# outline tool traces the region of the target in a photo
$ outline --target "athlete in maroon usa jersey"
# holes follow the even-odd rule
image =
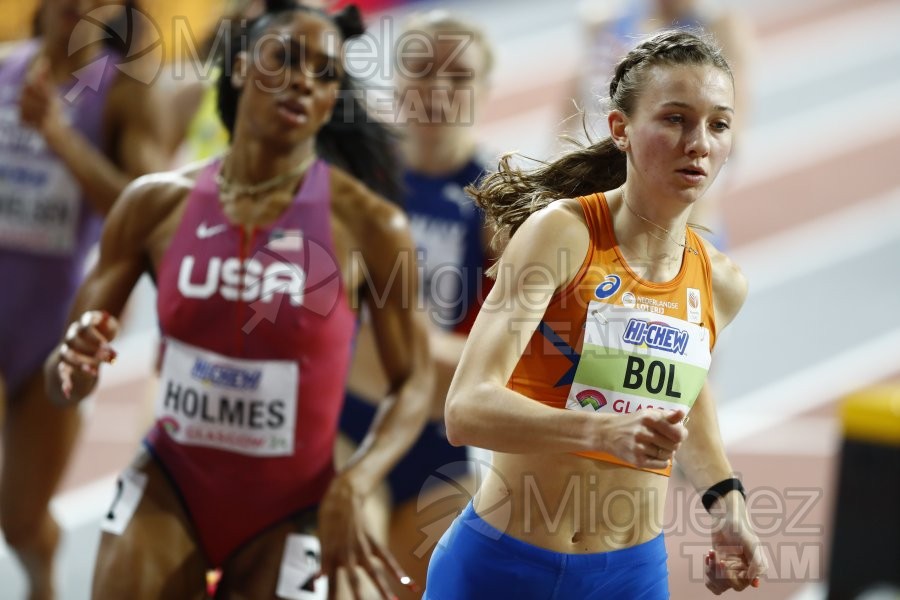
[[[293,201],[273,224],[246,231],[227,221],[213,177],[222,168],[218,160],[203,169],[186,201],[185,211],[159,267],[157,282],[159,323],[165,345],[155,425],[147,437],[148,445],[180,490],[208,559],[217,566],[238,546],[264,527],[319,501],[333,476],[332,450],[343,389],[355,323],[335,259],[330,220],[329,168],[321,159],[312,165]]]
[[[250,25],[243,45],[235,43],[219,85],[219,111],[233,141],[225,156],[206,165],[142,178],[126,190],[109,219],[102,238],[99,262],[76,297],[71,327],[44,369],[56,402],[79,401],[96,386],[99,365],[115,356],[109,344],[117,329],[115,320],[141,273],[148,269],[157,277],[159,322],[164,343],[156,421],[139,455],[118,481],[118,494],[104,522],[93,585],[94,598],[199,598],[204,594],[206,572],[217,568],[223,574],[215,597],[323,599],[338,569],[356,565],[368,572],[382,598],[394,595],[375,559],[395,563],[362,528],[363,501],[417,437],[426,418],[431,390],[427,339],[414,314],[417,292],[415,248],[402,212],[345,171],[316,158],[316,153],[343,158],[356,177],[377,182],[385,176],[367,177],[389,150],[372,146],[371,123],[358,105],[343,110],[337,100],[342,87],[342,40],[362,29],[345,14],[333,17],[315,9],[293,6],[267,14]],[[392,397],[383,406],[364,447],[344,470],[333,472],[333,448],[354,329],[357,301],[367,302],[376,334],[378,352],[391,384]],[[358,589],[357,569],[351,569],[350,584]],[[395,577],[408,581],[394,566]]]

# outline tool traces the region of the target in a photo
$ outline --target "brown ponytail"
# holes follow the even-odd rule
[[[572,150],[553,162],[545,163],[533,170],[525,171],[511,165],[510,160],[516,153],[505,154],[500,160],[497,172],[489,174],[476,185],[468,186],[466,190],[485,213],[486,219],[495,229],[501,238],[508,239],[529,216],[559,198],[571,198],[617,187],[625,182],[626,160],[625,154],[615,146],[609,137],[599,142]]]

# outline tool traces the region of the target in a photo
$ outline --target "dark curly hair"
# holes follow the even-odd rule
[[[341,82],[341,90],[330,120],[316,135],[317,153],[327,161],[346,170],[371,189],[396,203],[400,203],[402,196],[401,173],[396,136],[381,122],[371,116],[362,102],[361,84],[351,75],[344,73]],[[294,0],[266,0],[266,13],[236,29],[220,60],[222,64],[221,74],[217,84],[219,117],[231,136],[234,130],[241,90],[232,86],[231,77],[237,56],[241,51],[252,47],[273,27],[290,21],[296,12],[305,12],[320,16],[334,23],[344,40],[360,35],[364,32],[364,26],[358,9],[353,4],[334,14],[301,4]]]

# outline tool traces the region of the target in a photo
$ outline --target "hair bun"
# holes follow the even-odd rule
[[[349,4],[341,10],[333,15],[333,20],[340,30],[344,38],[347,39],[361,35],[365,32],[365,27],[360,10],[355,4]]]

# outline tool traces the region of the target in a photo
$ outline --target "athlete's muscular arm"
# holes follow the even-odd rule
[[[142,177],[127,187],[107,219],[100,242],[100,254],[97,264],[81,285],[70,311],[70,324],[63,343],[52,352],[45,363],[45,383],[51,399],[60,404],[80,401],[93,390],[97,382],[97,370],[101,362],[113,358],[107,345],[116,332],[115,318],[120,315],[128,298],[138,279],[149,265],[148,245],[157,231],[157,227],[173,206],[186,192],[187,183],[173,182],[171,173]],[[72,387],[67,396],[64,392],[59,368],[61,363],[68,364]]]
[[[713,534],[713,549],[707,559],[706,586],[717,595],[729,589],[741,590],[752,584],[758,585],[758,577],[766,571],[766,562],[757,538],[752,529],[743,496],[734,490],[716,502],[713,511],[723,515]],[[714,398],[707,384],[701,391],[691,410],[688,427],[689,436],[676,455],[679,465],[696,489],[701,493],[716,483],[734,475],[725,452],[718,425]],[[747,293],[747,280],[730,259],[707,244],[713,268],[713,286],[716,320],[720,331],[733,320],[743,303]]]
[[[61,159],[78,182],[94,209],[103,214],[107,214],[115,201],[132,179],[146,173],[166,169],[168,161],[159,127],[161,118],[157,96],[152,86],[144,86],[125,77],[119,77],[110,89],[104,113],[104,126],[111,157],[91,143],[65,119],[62,110],[62,100],[50,78],[49,65],[45,59],[38,59],[29,74],[20,101],[22,119],[41,133],[49,146]]]
[[[113,141],[117,167],[127,176],[129,181],[141,175],[149,173],[167,171],[170,167],[173,152],[167,147],[165,137],[165,121],[169,115],[165,113],[164,92],[157,84],[147,85],[126,77],[120,77],[110,92],[110,118],[112,122],[110,129],[114,132]]]
[[[706,384],[691,409],[688,425],[689,437],[677,454],[677,459],[694,486],[701,491],[718,482],[731,476],[732,472],[730,464],[725,453],[718,425],[714,397]],[[728,257],[717,251],[710,244],[704,243],[711,258],[713,273],[713,293],[716,322],[719,331],[725,328],[733,319],[742,306],[747,293],[747,281],[738,268]]]
[[[435,420],[439,420],[443,418],[446,396],[466,343],[467,335],[443,330],[431,323],[427,323],[429,335],[429,342],[435,373],[435,382],[431,402],[430,417]]]
[[[364,528],[362,506],[365,498],[382,480],[418,437],[427,418],[432,384],[432,375],[427,334],[422,317],[417,311],[418,289],[414,246],[405,216],[396,208],[355,183],[343,182],[333,190],[335,195],[341,194],[347,228],[354,241],[352,245],[354,280],[361,283],[360,293],[369,307],[378,354],[389,385],[388,397],[381,403],[371,428],[357,451],[333,482],[319,506],[319,531],[322,542],[322,569],[332,583],[339,567],[345,567],[352,587],[359,594],[359,580],[354,564],[363,567],[386,598],[395,597],[373,559],[377,557],[388,564],[401,583],[408,583],[394,559],[373,540]],[[337,586],[332,584],[329,588],[331,598]]]
[[[680,437],[682,425],[665,420],[669,415],[660,410],[631,415],[602,415],[558,409],[543,405],[507,388],[506,384],[552,298],[555,291],[566,286],[577,273],[589,246],[589,234],[577,201],[560,200],[531,216],[510,241],[501,259],[498,277],[472,329],[447,398],[446,419],[448,436],[452,444],[472,445],[507,453],[552,453],[602,450],[649,468],[664,468],[668,461],[652,458],[640,445],[657,435]]]
[[[435,367],[435,380],[434,393],[432,399],[432,419],[439,420],[443,418],[447,394],[449,387],[460,361],[467,339],[467,334],[444,330],[434,325],[429,323],[429,340],[433,362]],[[482,230],[482,244],[484,255],[491,261],[499,256],[492,250],[493,229],[485,225]],[[470,306],[462,306],[463,313],[467,314],[474,307]],[[488,286],[484,291],[490,291]],[[483,277],[479,273],[479,280]]]
[[[365,494],[379,483],[417,438],[427,418],[433,375],[424,315],[418,309],[418,283],[415,246],[411,238],[407,219],[399,209],[361,190],[356,191],[371,196],[360,203],[360,213],[365,214],[365,230],[359,229],[357,238],[361,261],[355,264],[363,273],[360,296],[369,309],[371,325],[380,362],[388,382],[388,397],[381,403],[371,429],[345,470],[356,479]]]

